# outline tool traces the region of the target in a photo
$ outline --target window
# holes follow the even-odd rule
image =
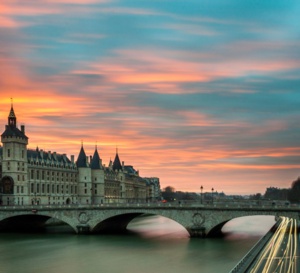
[[[11,152],[9,148],[7,151],[7,157],[10,157],[11,156]]]
[[[34,179],[34,170],[31,170],[31,179]]]
[[[23,160],[24,156],[24,150],[22,150],[21,154],[23,155],[21,155]]]
[[[45,189],[45,185],[43,183],[42,185],[42,193],[44,193]]]
[[[51,185],[47,184],[47,193],[50,193],[50,186]]]
[[[40,189],[39,185],[40,186],[39,184],[35,185],[37,186],[36,190],[37,188],[37,193],[39,193],[39,187]]]
[[[35,184],[31,183],[31,193],[35,192],[34,191],[34,185]]]
[[[39,171],[37,171],[36,174],[37,178],[36,176],[37,180],[39,180]]]

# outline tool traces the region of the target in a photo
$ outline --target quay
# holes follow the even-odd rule
[[[279,273],[295,273],[299,272],[298,257],[297,253],[299,252],[298,245],[298,224],[297,220],[285,217],[280,217],[280,218],[267,234],[261,238],[230,272],[231,273],[270,273],[274,272]]]

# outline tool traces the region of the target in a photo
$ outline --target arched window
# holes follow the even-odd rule
[[[14,192],[14,182],[13,178],[9,176],[6,176],[2,178],[0,182],[0,192],[4,194],[13,194]]]

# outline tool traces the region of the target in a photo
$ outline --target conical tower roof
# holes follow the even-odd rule
[[[88,167],[86,156],[83,146],[81,146],[81,148],[76,164],[78,168],[81,167]]]
[[[92,158],[91,165],[90,164],[91,168],[92,169],[102,169],[102,166],[100,157],[96,147],[94,154]]]
[[[113,163],[113,170],[122,170],[122,166],[119,158],[118,151],[116,151],[116,155]]]

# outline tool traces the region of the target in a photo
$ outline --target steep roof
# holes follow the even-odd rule
[[[67,154],[58,154],[55,152],[51,153],[50,151],[48,152],[41,150],[38,149],[38,148],[34,150],[32,149],[27,150],[27,158],[29,163],[32,160],[36,162],[52,162],[55,164],[59,163],[61,166],[65,166],[65,167],[69,166],[73,166],[73,164],[70,159],[65,155]]]
[[[117,151],[113,164],[113,170],[122,170],[122,166],[118,155],[118,153]]]
[[[76,162],[77,167],[88,167],[88,164],[87,163],[85,151],[84,150],[82,145],[77,161]]]
[[[5,130],[2,134],[1,136],[4,137],[18,137],[23,138],[27,140],[28,140],[28,138],[23,131],[22,131],[17,128],[16,117],[13,107],[12,105],[10,111],[8,118],[8,125],[5,126]]]
[[[28,138],[22,131],[17,128],[18,127],[10,126],[6,125],[6,129],[5,130],[2,134],[1,136],[4,137],[18,137],[28,139]]]
[[[92,160],[90,165],[91,169],[102,169],[102,166],[100,157],[98,152],[96,148],[93,156],[92,159]]]

